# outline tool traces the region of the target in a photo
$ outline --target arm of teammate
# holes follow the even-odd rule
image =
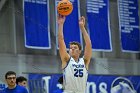
[[[84,61],[87,69],[88,69],[88,65],[89,65],[92,54],[92,47],[90,38],[85,28],[85,17],[82,16],[79,21],[79,25],[83,35],[85,43],[84,57]]]
[[[57,20],[58,24],[58,40],[59,48],[59,52],[62,63],[62,68],[64,68],[65,67],[67,63],[66,63],[69,59],[70,57],[68,53],[67,54],[66,46],[64,40],[63,31],[63,27],[66,17],[64,16],[59,15]]]

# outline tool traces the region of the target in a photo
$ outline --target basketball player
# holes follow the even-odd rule
[[[85,43],[84,56],[81,58],[79,58],[81,53],[81,46],[78,42],[72,41],[74,42],[70,42],[69,51],[69,53],[67,53],[66,46],[64,40],[63,32],[63,28],[66,17],[61,15],[59,15],[58,18],[58,37],[59,51],[60,57],[62,62],[63,76],[64,93],[85,93],[86,89],[87,78],[88,76],[88,72],[87,72],[90,61],[92,54],[92,48],[91,41],[85,28],[85,18],[82,16],[79,21],[79,24],[81,31],[82,32]]]

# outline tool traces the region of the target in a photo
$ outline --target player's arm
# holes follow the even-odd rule
[[[80,28],[82,32],[85,43],[84,57],[85,65],[86,63],[86,67],[88,70],[88,65],[89,65],[92,54],[92,47],[90,38],[85,28],[85,18],[82,16],[79,21]]]
[[[58,40],[59,48],[59,52],[62,63],[62,68],[64,68],[65,67],[67,63],[66,63],[69,59],[70,57],[68,53],[67,54],[66,46],[64,41],[63,28],[64,23],[66,18],[64,17],[66,16],[63,16],[59,15],[58,18],[57,22],[58,20]]]

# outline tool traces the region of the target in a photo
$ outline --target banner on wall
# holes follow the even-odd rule
[[[119,23],[120,33],[121,45],[122,51],[127,52],[132,52],[139,53],[140,51],[140,36],[139,23],[138,6],[138,0],[118,0],[118,9]]]
[[[87,90],[86,93],[140,93],[140,76],[126,76],[120,77],[122,76],[108,75],[92,75],[90,74],[88,78],[87,86]],[[52,92],[60,88],[60,86],[57,81],[58,80],[60,76],[63,76],[60,74],[55,74],[51,75],[43,74],[29,74],[29,89],[30,93],[54,93]]]
[[[50,27],[49,18],[50,20],[49,15],[49,0],[24,0],[24,23],[25,31],[24,29],[25,39],[25,47],[29,48],[42,49],[49,49],[51,48],[50,37]]]
[[[64,39],[66,46],[66,48],[69,48],[69,42],[76,41],[80,43],[82,44],[80,45],[84,45],[82,43],[82,36],[80,30],[79,23],[80,11],[79,6],[80,8],[79,0],[70,0],[73,5],[73,10],[71,14],[66,17],[66,20],[64,26],[64,30],[63,28],[64,32],[63,30],[64,34]],[[57,49],[59,49],[58,43],[58,39],[56,37],[57,45],[56,43]],[[55,0],[55,4],[57,7],[57,5],[60,0]],[[56,10],[56,20],[57,18],[57,14],[58,16],[57,9],[54,9]],[[58,25],[56,22],[56,30],[58,30]],[[56,31],[56,35],[57,33],[59,31]]]
[[[92,44],[92,49],[95,51],[112,51],[111,35],[110,29],[109,8],[109,0],[86,0],[87,17],[88,21],[87,20],[88,26],[88,28]]]

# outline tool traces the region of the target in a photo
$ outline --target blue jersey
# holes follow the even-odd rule
[[[64,84],[63,82],[64,88],[64,93],[66,92],[67,93],[85,93],[86,91],[86,86],[88,74],[84,61],[84,60],[83,58],[79,58],[78,62],[77,62],[71,57],[66,67],[64,68],[63,72],[63,76]]]
[[[8,88],[8,87],[4,89],[5,90],[1,93],[28,93],[27,89],[25,87],[17,85],[15,88],[11,89]]]

